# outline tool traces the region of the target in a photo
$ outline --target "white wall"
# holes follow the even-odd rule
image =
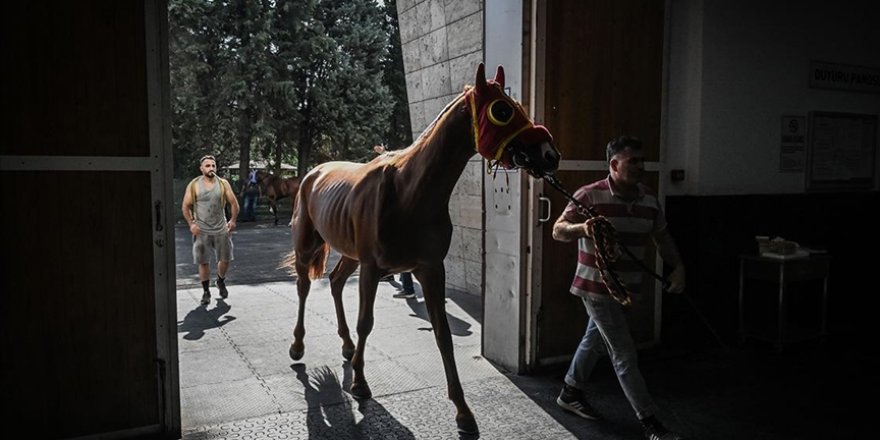
[[[780,172],[781,115],[807,115],[809,111],[827,111],[880,114],[880,95],[876,94],[809,88],[809,62],[813,60],[880,68],[880,9],[875,2],[860,0],[835,2],[817,1],[772,1],[748,0],[735,2],[670,0],[668,109],[665,115],[668,133],[665,151],[665,169],[685,169],[686,182],[667,184],[666,195],[717,195],[802,193],[805,187],[803,172]]]

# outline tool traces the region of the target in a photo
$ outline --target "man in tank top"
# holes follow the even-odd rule
[[[200,159],[201,176],[195,178],[187,185],[182,204],[183,215],[193,236],[193,262],[198,265],[199,276],[204,292],[200,304],[205,305],[210,304],[210,263],[213,257],[217,262],[217,287],[221,298],[225,299],[228,295],[225,279],[229,264],[233,259],[233,245],[230,232],[235,228],[239,209],[238,201],[228,181],[216,175],[217,166],[214,156],[206,155]],[[225,207],[228,202],[232,216],[227,222]]]

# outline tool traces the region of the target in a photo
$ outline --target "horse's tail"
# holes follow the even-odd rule
[[[329,245],[325,243],[314,252],[311,260],[308,265],[308,275],[311,280],[323,278],[325,271],[327,261],[329,257]],[[296,275],[295,267],[296,259],[296,253],[294,249],[284,257],[280,266],[282,268],[288,268],[293,275]]]
[[[323,277],[329,255],[329,246],[326,242],[316,251],[309,266],[309,275],[310,279],[315,280]]]

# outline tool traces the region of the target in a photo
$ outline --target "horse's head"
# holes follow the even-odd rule
[[[499,65],[493,80],[486,81],[484,64],[480,62],[476,74],[475,86],[467,93],[471,115],[476,149],[487,160],[496,162],[503,168],[521,168],[537,178],[553,173],[559,168],[560,153],[552,144],[552,136],[544,126],[534,124],[520,104],[504,93],[504,69]]]
[[[260,186],[265,187],[267,183],[264,181],[272,176],[270,173],[264,170],[256,170],[254,175],[256,181]]]

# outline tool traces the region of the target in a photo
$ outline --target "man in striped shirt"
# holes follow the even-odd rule
[[[589,316],[585,333],[578,347],[565,377],[565,385],[556,402],[564,409],[587,419],[601,419],[600,414],[585,400],[583,387],[601,354],[608,354],[626,396],[642,424],[648,439],[675,439],[681,437],[667,430],[656,417],[657,408],[648,392],[637,364],[637,353],[626,319],[623,306],[610,296],[597,267],[596,252],[590,226],[597,221],[608,221],[615,227],[618,241],[626,246],[636,258],[643,259],[650,240],[656,245],[664,262],[674,268],[667,280],[670,292],[681,293],[685,285],[685,270],[675,244],[667,229],[667,225],[660,203],[647,187],[640,182],[644,172],[644,155],[641,142],[637,137],[621,136],[610,141],[606,148],[609,171],[609,177],[581,187],[573,196],[585,206],[592,206],[600,217],[589,219],[579,212],[573,203],[569,203],[554,225],[553,239],[566,242],[578,240],[578,265],[570,291],[581,298]],[[644,277],[637,263],[622,255],[616,262],[608,263],[632,292],[638,292]]]

